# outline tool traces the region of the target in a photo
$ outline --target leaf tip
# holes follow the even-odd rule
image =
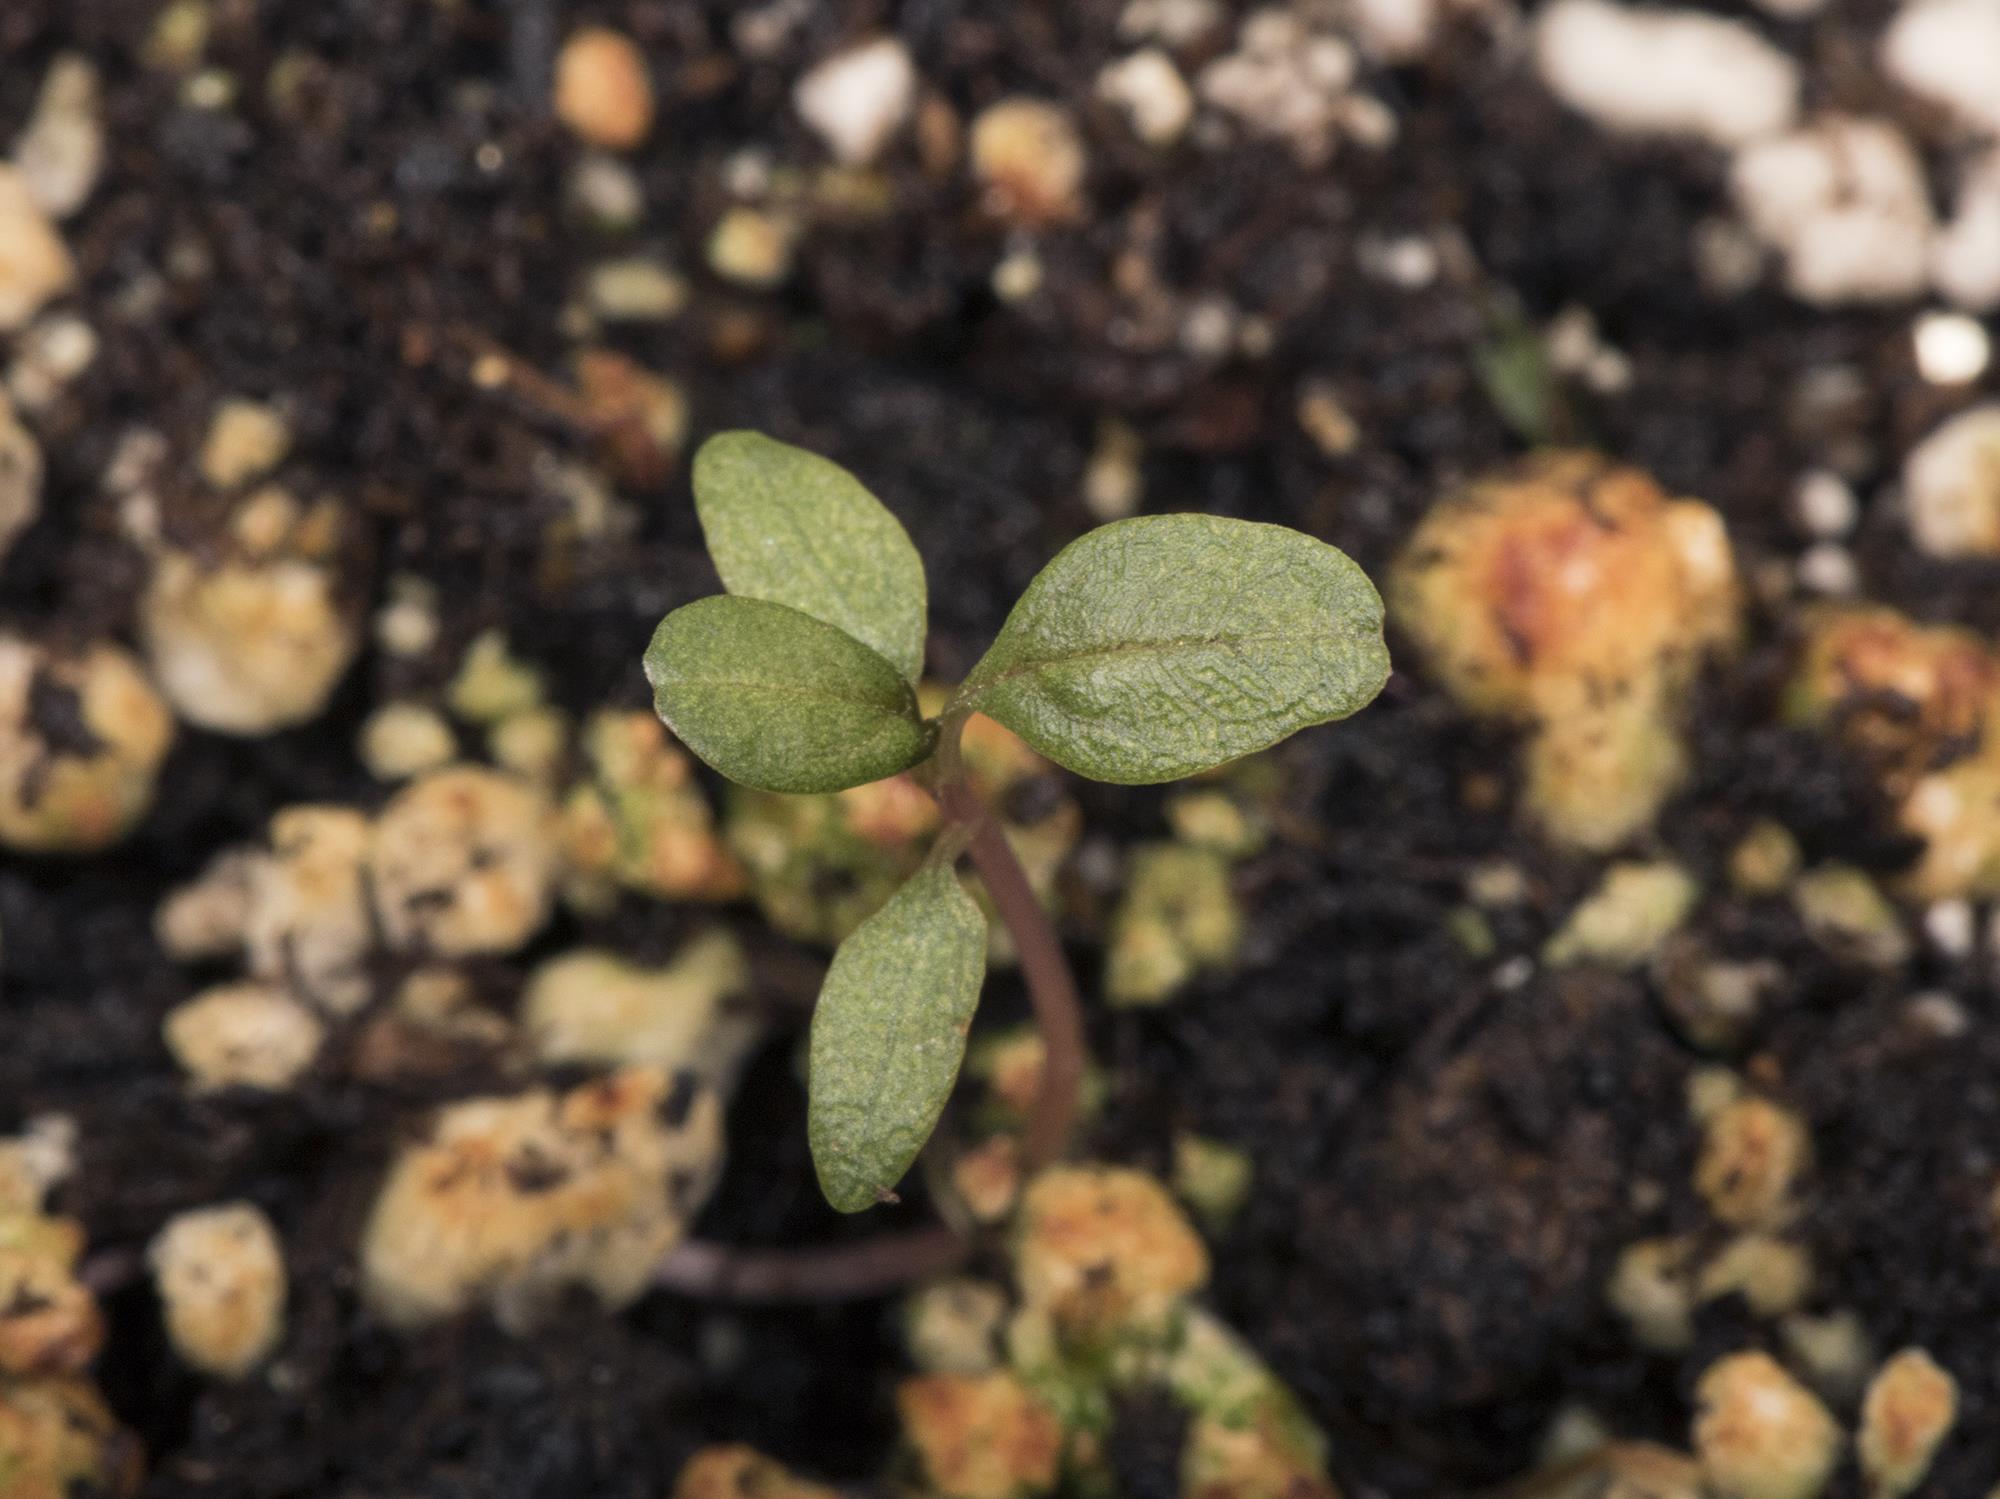
[[[707,531],[715,504],[728,504],[734,491],[749,478],[748,471],[767,461],[771,450],[783,450],[787,446],[753,429],[731,429],[713,433],[700,444],[692,460],[690,478],[696,509]]]
[[[843,1215],[858,1213],[885,1203],[894,1203],[901,1200],[895,1192],[849,1169],[847,1163],[839,1160],[823,1162],[815,1153],[815,1162],[823,1196],[830,1206]]]
[[[760,446],[784,446],[761,432],[747,428],[735,428],[714,432],[702,442],[695,453],[693,464],[697,474],[704,467],[740,454],[750,453]]]

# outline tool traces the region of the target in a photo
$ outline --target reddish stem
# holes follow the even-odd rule
[[[1037,1099],[1022,1141],[1022,1171],[1032,1173],[1062,1157],[1074,1129],[1087,1054],[1079,992],[1058,938],[1001,826],[961,780],[942,787],[940,800],[948,816],[972,829],[967,852],[1014,942],[1045,1053]]]
[[[853,1244],[798,1250],[751,1250],[698,1241],[683,1242],[655,1271],[655,1283],[664,1289],[694,1297],[752,1302],[853,1300],[884,1295],[956,1267],[970,1254],[971,1240],[942,1224],[923,1229],[884,1235]]]
[[[953,826],[965,831],[967,853],[1014,942],[1045,1053],[1037,1096],[1021,1142],[1021,1168],[1026,1176],[1062,1157],[1076,1123],[1087,1054],[1079,992],[1058,938],[1002,828],[969,787],[957,765],[955,740],[948,740],[941,757],[948,768],[935,789],[950,832]],[[656,1284],[683,1295],[744,1301],[835,1301],[882,1295],[957,1266],[971,1253],[971,1240],[946,1225],[839,1246],[797,1250],[743,1250],[701,1241],[684,1242],[655,1272]]]

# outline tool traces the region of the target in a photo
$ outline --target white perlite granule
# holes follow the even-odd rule
[[[1612,129],[1641,133],[1693,136],[1731,147],[1787,127],[1796,116],[1800,74],[1794,62],[1743,24],[1690,10],[1640,9],[1598,0],[1558,0],[1542,13],[1535,35],[1536,61],[1543,80],[1561,101]]]

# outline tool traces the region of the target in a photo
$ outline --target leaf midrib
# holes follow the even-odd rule
[[[1158,641],[1136,642],[1098,646],[1036,657],[982,679],[975,672],[960,694],[960,703],[972,703],[987,690],[1040,670],[1094,660],[1146,653],[1163,653],[1178,648],[1242,644],[1307,643],[1315,632],[1300,631],[1184,636]]]
[[[688,685],[706,688],[729,689],[750,693],[856,705],[877,709],[885,714],[916,725],[922,721],[906,711],[904,703],[888,704],[877,699],[854,696],[826,689],[793,686],[752,679],[721,678],[704,676],[683,678]]]
[[[763,512],[759,525],[740,526],[740,514],[723,515],[727,502],[718,507],[717,524],[737,531],[749,552],[764,561],[788,555],[788,550],[771,531],[780,526],[791,535],[791,549],[803,552],[811,580],[817,584],[819,608],[807,608],[782,597],[775,597],[754,584],[740,588],[724,576],[727,593],[798,610],[855,638],[884,658],[905,682],[913,678],[900,659],[906,643],[898,638],[875,642],[874,634],[897,635],[901,629],[881,630],[868,605],[857,602],[847,586],[853,575],[835,567],[822,550],[823,530],[813,527],[776,489],[760,480],[752,505]],[[878,517],[844,496],[831,506],[848,512],[834,520],[834,530],[879,530]],[[883,579],[882,545],[894,546],[894,536],[885,539],[870,537],[862,560],[873,567],[869,579],[884,593],[893,594],[894,588]],[[899,532],[901,523],[870,493],[866,497]],[[917,608],[920,622],[928,602],[924,597]],[[914,556],[914,548],[904,532],[900,538]],[[922,627],[919,623],[918,659],[920,671]],[[923,588],[921,562],[918,558],[919,590]]]

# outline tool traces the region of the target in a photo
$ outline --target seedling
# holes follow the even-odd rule
[[[999,827],[970,790],[959,751],[964,724],[977,711],[1003,723],[1050,760],[1093,780],[1153,784],[1199,773],[1360,709],[1378,693],[1388,673],[1380,597],[1358,566],[1337,549],[1285,527],[1192,514],[1136,518],[1099,527],[1068,546],[1029,584],[991,647],[934,718],[922,715],[915,692],[925,653],[927,594],[922,562],[899,522],[854,476],[825,459],[751,432],[716,435],[695,457],[693,492],[709,550],[728,592],[677,608],[660,623],[644,659],[658,714],[694,753],[726,778],[769,791],[824,794],[908,771],[939,799],[943,826],[922,867],[838,948],[820,992],[809,1041],[809,1136],[820,1183],[832,1206],[848,1213],[887,1200],[932,1133],[960,1068],[986,968],[986,918],[956,876],[958,858],[968,855],[1014,939],[1047,1051],[1038,1103],[1021,1148],[1029,1170],[1060,1155],[1072,1122],[1084,1056],[1075,987],[1056,939]]]

